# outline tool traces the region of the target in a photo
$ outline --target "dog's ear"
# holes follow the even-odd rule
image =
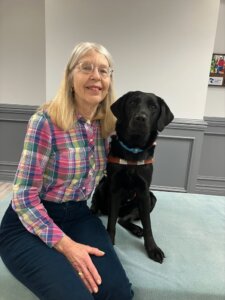
[[[170,110],[168,106],[164,100],[162,98],[158,97],[158,99],[160,106],[161,111],[157,122],[157,128],[160,132],[161,131],[174,119],[174,115],[173,114]]]
[[[133,92],[129,92],[125,94],[116,100],[111,106],[111,108],[110,106],[112,112],[117,119],[118,120],[120,120],[124,114],[125,113],[123,113],[126,100],[131,94]]]

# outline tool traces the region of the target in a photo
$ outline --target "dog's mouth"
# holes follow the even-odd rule
[[[131,126],[128,128],[129,134],[130,135],[134,137],[136,136],[138,137],[142,137],[147,136],[145,135],[149,133],[149,130],[143,126]]]

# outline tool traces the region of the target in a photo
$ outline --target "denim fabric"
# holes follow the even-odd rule
[[[24,227],[10,205],[5,214],[2,221],[0,231],[0,254],[3,261],[12,274],[21,282],[31,290],[39,299],[46,300],[118,300],[129,300],[133,298],[133,292],[131,289],[131,285],[119,260],[109,239],[108,234],[100,219],[96,216],[92,215],[85,201],[77,202],[68,202],[60,204],[44,201],[42,202],[47,210],[49,215],[60,228],[69,236],[77,242],[89,245],[100,249],[106,253],[103,257],[91,256],[94,263],[102,279],[102,283],[97,294],[91,294],[84,285],[77,273],[67,259],[53,248],[49,247],[36,236],[28,232]]]

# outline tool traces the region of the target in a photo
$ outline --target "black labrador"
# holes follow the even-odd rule
[[[156,203],[156,198],[153,193],[149,190],[152,178],[153,168],[152,164],[157,136],[159,131],[161,131],[175,118],[164,100],[152,93],[146,93],[139,91],[129,92],[117,100],[110,108],[117,119],[116,126],[116,135],[111,138],[107,167],[107,176],[103,177],[96,189],[93,196],[91,210],[95,213],[100,213],[108,215],[108,222],[107,229],[113,244],[115,237],[115,229],[117,218],[119,223],[133,234],[139,237],[143,236],[146,250],[149,257],[157,262],[162,263],[165,256],[163,252],[155,243],[151,227],[150,214]],[[143,229],[131,221],[141,219]]]

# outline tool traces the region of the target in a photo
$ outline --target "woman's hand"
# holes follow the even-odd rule
[[[103,256],[104,252],[96,248],[88,246],[83,244],[77,243],[71,239],[67,236],[65,236],[53,247],[63,254],[64,254],[73,266],[80,276],[84,283],[91,293],[98,293],[98,287],[101,283],[101,278],[98,272],[91,259],[90,254],[98,256]]]

